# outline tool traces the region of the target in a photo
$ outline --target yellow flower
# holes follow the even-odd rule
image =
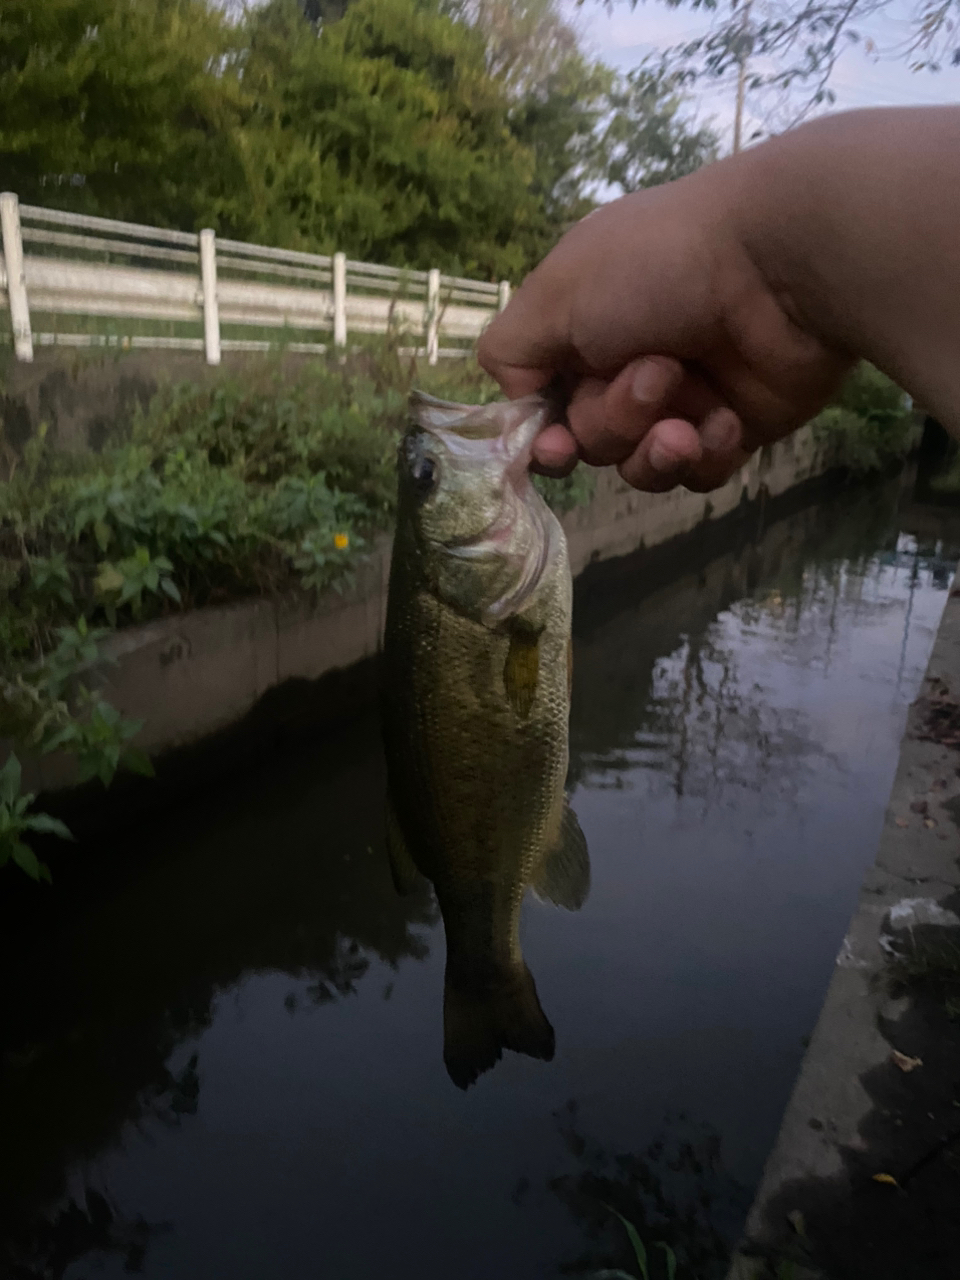
[[[334,544],[336,549],[341,551],[347,549],[349,545],[349,536],[345,533],[339,532],[334,534]]]

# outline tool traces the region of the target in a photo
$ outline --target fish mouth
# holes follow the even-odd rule
[[[470,406],[437,398],[420,391],[412,391],[409,397],[409,414],[415,424],[437,438],[455,454],[463,455],[487,452],[476,448],[481,441],[498,443],[511,464],[518,463],[523,471],[529,464],[533,442],[551,415],[549,401],[537,393],[509,401],[495,401],[484,405]]]
[[[482,621],[491,627],[519,611],[537,587],[555,551],[560,527],[533,487],[529,472],[534,439],[554,415],[554,407],[545,396],[534,394],[511,401],[497,401],[475,407],[439,399],[424,392],[413,391],[408,399],[411,422],[436,440],[453,458],[499,461],[504,466],[504,502],[487,527],[455,539],[430,542],[433,549],[469,563],[504,558],[513,565],[512,586],[499,597],[482,608]],[[532,526],[527,548],[513,546],[513,532],[521,520]]]

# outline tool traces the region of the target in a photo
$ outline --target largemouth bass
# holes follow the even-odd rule
[[[538,396],[473,408],[413,393],[409,428],[399,445],[397,526],[391,568],[385,641],[383,719],[388,768],[388,845],[395,882],[406,891],[420,872],[434,884],[445,927],[444,1059],[452,1080],[464,1089],[501,1057],[503,1047],[548,1061],[554,1054],[554,1032],[541,1007],[519,944],[520,909],[527,887],[569,910],[581,907],[590,886],[586,843],[563,792],[568,763],[572,585],[563,528],[532,484],[528,470],[533,440],[548,418],[548,403]]]

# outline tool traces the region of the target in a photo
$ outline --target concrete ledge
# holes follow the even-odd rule
[[[354,586],[343,594],[328,593],[317,601],[301,596],[272,600],[257,598],[169,617],[118,632],[103,648],[108,661],[99,679],[106,695],[124,716],[144,722],[136,743],[153,755],[194,744],[243,720],[270,690],[294,680],[315,682],[379,652],[385,612],[391,540],[383,538],[358,568]],[[721,489],[705,496],[680,489],[661,495],[641,494],[625,485],[611,470],[600,474],[592,502],[569,513],[564,520],[575,575],[592,563],[663,544],[732,513],[762,491],[774,497],[828,470],[829,460],[807,429],[757,455]],[[25,783],[32,791],[54,791],[71,785],[76,777],[73,759],[65,754],[25,760]]]

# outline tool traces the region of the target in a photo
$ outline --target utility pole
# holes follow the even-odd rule
[[[738,154],[742,146],[743,113],[747,70],[748,52],[749,21],[753,0],[747,0],[744,4],[741,28],[741,45],[738,66],[733,145],[733,155]]]

